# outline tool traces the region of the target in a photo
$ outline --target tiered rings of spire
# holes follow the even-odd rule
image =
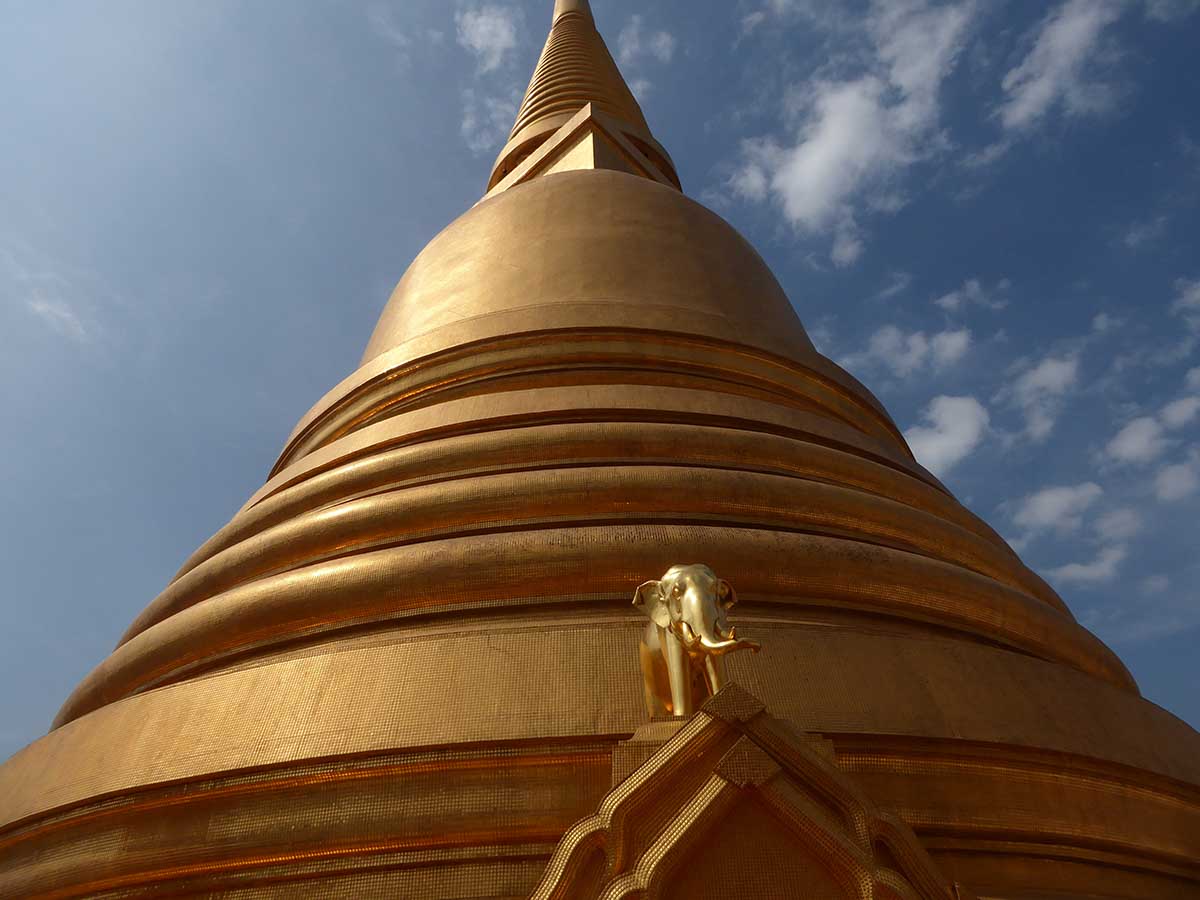
[[[618,122],[620,132],[656,165],[668,179],[678,186],[678,179],[668,155],[652,136],[641,109],[624,79],[597,29],[587,0],[559,0],[555,7],[552,28],[523,100],[511,133],[493,168],[488,187],[493,188],[556,131],[587,105]]]
[[[768,265],[729,223],[685,195],[581,0],[558,0],[549,41],[484,198],[438,234],[408,267],[379,319],[359,366],[299,421],[261,489],[193,556],[65,702],[51,732],[0,766],[0,897],[274,897],[569,898],[904,897],[1200,898],[1200,734],[1143,698],[1125,667],[996,533],[915,460],[897,426],[869,390],[816,349]]]

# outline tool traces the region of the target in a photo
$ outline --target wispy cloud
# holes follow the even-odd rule
[[[1119,508],[1106,513],[1095,522],[1095,531],[1098,538],[1106,543],[1127,541],[1141,533],[1145,524],[1143,517],[1135,510],[1131,508]]]
[[[875,299],[883,300],[890,299],[906,291],[912,282],[912,274],[902,271],[890,272],[888,283],[875,295]]]
[[[1120,241],[1129,249],[1135,250],[1159,240],[1165,234],[1168,223],[1168,217],[1161,215],[1152,219],[1132,223],[1125,231]]]
[[[499,151],[513,124],[521,100],[521,90],[511,73],[502,77],[500,70],[506,70],[520,44],[519,36],[522,32],[523,14],[520,9],[509,5],[486,3],[465,7],[455,14],[456,35],[457,43],[474,57],[476,64],[476,76],[473,84],[461,90],[462,116],[460,131],[469,149],[478,156]]]
[[[6,294],[44,325],[57,334],[80,344],[91,344],[99,339],[101,331],[96,312],[97,303],[113,303],[116,299],[95,273],[90,273],[58,261],[20,242],[10,242],[0,247],[0,294]]]
[[[1103,488],[1095,482],[1084,482],[1079,484],[1048,487],[1026,496],[1014,504],[1003,505],[1009,512],[1012,520],[1024,533],[1015,545],[1025,547],[1042,534],[1050,534],[1061,539],[1076,534],[1082,527],[1085,515],[1093,509],[1105,494]],[[1100,545],[1091,560],[1070,563],[1050,569],[1046,574],[1055,582],[1086,586],[1097,586],[1111,581],[1117,577],[1120,565],[1128,557],[1128,542],[1142,532],[1145,526],[1144,518],[1133,508],[1122,507],[1107,512],[1096,519],[1092,529],[1092,540]]]
[[[676,39],[669,31],[646,29],[642,15],[633,14],[619,34],[617,42],[619,62],[624,65],[632,65],[651,59],[663,64],[671,63],[676,47]]]
[[[92,335],[74,310],[64,302],[37,298],[31,298],[26,301],[27,308],[57,332],[81,343],[87,343],[92,339]]]
[[[462,108],[461,133],[468,147],[473,153],[481,154],[498,151],[512,127],[520,101],[519,95],[497,96],[477,88],[466,88],[461,92]]]
[[[1145,415],[1135,418],[1122,427],[1105,447],[1106,456],[1114,462],[1128,464],[1145,464],[1156,460],[1179,442],[1169,437],[1168,432],[1184,428],[1194,422],[1200,414],[1200,396],[1184,396],[1168,403],[1160,409],[1156,415]]]
[[[1049,487],[1024,497],[1011,507],[1011,517],[1014,523],[1028,533],[1035,534],[1050,531],[1063,535],[1077,531],[1082,526],[1083,514],[1103,496],[1103,489],[1093,481],[1079,484]]]
[[[1156,574],[1145,578],[1140,582],[1139,587],[1140,592],[1146,596],[1150,596],[1162,593],[1168,589],[1171,583],[1169,576],[1161,574]]]
[[[521,11],[515,7],[488,3],[460,10],[455,16],[458,44],[475,55],[479,73],[488,73],[499,69],[518,46],[519,28],[523,18]]]
[[[1158,458],[1170,448],[1171,444],[1165,435],[1163,427],[1155,417],[1143,416],[1135,419],[1124,426],[1106,445],[1105,452],[1109,459],[1119,463],[1134,464],[1148,463]]]
[[[671,62],[676,52],[677,38],[667,30],[646,28],[643,15],[633,14],[617,37],[617,55],[620,63],[624,68],[630,88],[639,101],[644,101],[653,90],[653,82],[645,73],[645,68],[653,64],[664,65]]]
[[[1194,279],[1184,279],[1180,278],[1175,283],[1176,296],[1171,306],[1172,314],[1181,317],[1193,331],[1200,331],[1200,278]]]
[[[1160,417],[1165,427],[1171,429],[1181,428],[1192,423],[1200,412],[1200,396],[1188,396],[1173,401],[1165,406],[1160,413]]]
[[[1128,555],[1128,548],[1122,544],[1101,549],[1093,560],[1088,562],[1067,564],[1050,570],[1048,574],[1053,581],[1084,586],[1093,586],[1110,582],[1116,578],[1120,565]]]
[[[1155,474],[1154,489],[1156,497],[1162,502],[1174,502],[1182,500],[1195,494],[1200,487],[1200,460],[1194,452],[1187,461],[1163,467]]]
[[[998,141],[964,156],[964,164],[973,168],[991,165],[1004,156],[1018,138],[1034,131],[1058,111],[1069,117],[1095,115],[1110,110],[1121,93],[1120,87],[1100,77],[1109,58],[1116,55],[1106,43],[1106,30],[1122,16],[1128,0],[1067,0],[1052,9],[1026,37],[1030,48],[1020,63],[1007,72],[1000,83],[1004,97],[994,112],[1005,134]]]
[[[1011,285],[1007,279],[1003,279],[992,288],[986,288],[979,279],[968,279],[961,287],[934,299],[933,303],[947,312],[960,312],[971,306],[992,310],[1000,310],[1006,308],[1009,301],[1004,295]]]
[[[783,106],[782,117],[795,124],[790,138],[765,137],[743,141],[739,163],[727,186],[744,200],[776,202],[788,222],[803,236],[828,235],[832,240],[830,258],[838,267],[853,264],[863,252],[865,243],[860,221],[864,213],[895,212],[903,203],[894,183],[903,172],[940,151],[945,146],[938,132],[941,109],[939,96],[942,84],[955,67],[977,9],[972,0],[936,6],[923,0],[874,0],[864,21],[869,62],[852,77],[818,76],[792,92]],[[881,196],[897,198],[882,209],[870,200]]]
[[[1004,97],[994,112],[1004,133],[1003,138],[964,157],[965,164],[971,167],[987,166],[1004,156],[1018,139],[1040,128],[1057,113],[1069,119],[1095,116],[1111,112],[1131,88],[1112,73],[1113,64],[1123,53],[1111,29],[1129,10],[1141,5],[1133,0],[1066,0],[1050,10],[1025,38],[1030,48],[1020,62],[1006,73],[1001,82]],[[1183,18],[1200,8],[1200,0],[1144,0],[1145,14],[1153,21],[1168,22]],[[1127,247],[1136,248],[1159,238],[1167,223],[1164,216],[1146,222],[1134,223],[1123,237]]]
[[[793,17],[801,17],[817,27],[830,28],[845,21],[846,15],[845,3],[840,0],[764,0],[759,7],[744,16],[741,23],[743,36],[749,35],[770,22]]]
[[[401,51],[406,51],[412,45],[412,39],[408,33],[398,22],[395,12],[389,4],[381,2],[372,2],[367,9],[367,19],[372,32],[378,37]]]
[[[1035,363],[1026,363],[1018,369],[1014,380],[999,391],[994,399],[1019,409],[1025,418],[1025,436],[1036,442],[1044,441],[1051,433],[1061,413],[1066,395],[1077,385],[1079,374],[1079,356],[1074,354],[1048,356]]]
[[[1145,0],[1147,18],[1161,22],[1172,22],[1186,17],[1200,10],[1200,0]]]
[[[866,350],[838,360],[843,367],[859,371],[882,367],[899,377],[906,378],[917,372],[930,367],[941,369],[959,362],[969,350],[972,339],[969,329],[947,330],[929,335],[922,331],[905,332],[892,324],[880,328],[871,336]]]
[[[1009,131],[1024,131],[1036,125],[1056,108],[1072,116],[1092,114],[1108,109],[1115,96],[1114,88],[1095,77],[1090,69],[1101,49],[1104,31],[1121,17],[1125,4],[1119,0],[1068,0],[1049,13],[1037,27],[1032,47],[1022,62],[1005,75],[1002,84],[1006,97],[998,112],[1003,127]]]
[[[918,461],[937,476],[942,477],[968,456],[979,446],[987,432],[990,416],[986,408],[973,396],[941,396],[935,397],[922,413],[921,424],[909,429],[903,434]]]

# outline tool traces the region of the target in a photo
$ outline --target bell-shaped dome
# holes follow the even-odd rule
[[[538,178],[480,202],[434,238],[410,266],[387,304],[363,357],[363,363],[406,346],[409,359],[447,346],[526,331],[599,326],[687,333],[738,342],[794,358],[810,359],[817,356],[786,295],[758,253],[723,219],[681,193],[650,180],[618,172],[602,170],[559,173]]]

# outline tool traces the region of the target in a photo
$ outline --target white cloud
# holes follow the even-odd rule
[[[1010,139],[1004,139],[991,144],[981,149],[966,154],[962,160],[963,165],[970,169],[975,169],[987,167],[1003,157],[1011,148],[1014,142]]]
[[[1161,22],[1171,22],[1185,17],[1200,9],[1200,0],[1146,0],[1146,13],[1149,18]]]
[[[1094,560],[1086,563],[1072,563],[1052,570],[1048,573],[1055,581],[1087,585],[1101,584],[1111,581],[1116,577],[1120,565],[1127,555],[1127,548],[1123,546],[1114,546],[1102,549]]]
[[[1067,0],[1048,14],[1039,25],[1032,48],[1020,64],[1007,73],[1001,83],[1007,97],[998,111],[1005,130],[1020,131],[1030,129],[1058,105],[1069,115],[1083,115],[1105,110],[1114,98],[1111,86],[1090,79],[1089,65],[1102,47],[1101,37],[1105,29],[1121,16],[1124,5],[1120,0]]]
[[[676,46],[676,39],[672,34],[664,30],[649,32],[645,29],[642,15],[634,14],[619,34],[617,42],[619,62],[624,65],[634,64],[647,58],[651,58],[663,64],[669,63],[673,57]]]
[[[1112,369],[1117,373],[1141,367],[1154,367],[1158,368],[1173,367],[1191,356],[1197,345],[1197,335],[1183,335],[1179,340],[1164,344],[1160,341],[1147,342],[1132,350],[1118,355],[1114,360]]]
[[[845,368],[855,368],[875,362],[882,363],[899,377],[907,377],[922,367],[927,361],[929,354],[929,344],[927,336],[921,331],[905,335],[898,327],[888,325],[881,328],[870,337],[868,349],[863,353],[848,357],[841,362]]]
[[[906,431],[904,436],[918,461],[937,476],[942,477],[972,452],[979,445],[987,431],[990,419],[988,410],[974,398],[969,396],[952,397],[943,395],[934,398],[922,414],[923,425],[915,426]]]
[[[1185,377],[1185,382],[1188,389],[1195,390],[1200,390],[1200,367],[1197,367],[1190,370]]]
[[[1200,280],[1178,279],[1175,283],[1176,297],[1171,306],[1172,313],[1183,317],[1190,327],[1194,330],[1200,330]]]
[[[33,298],[26,301],[26,307],[54,330],[63,335],[81,343],[87,343],[92,339],[92,335],[79,316],[65,301],[42,298]]]
[[[1126,424],[1109,442],[1105,449],[1107,456],[1117,463],[1142,464],[1154,461],[1163,455],[1174,443],[1166,434],[1167,430],[1182,428],[1193,422],[1200,413],[1200,397],[1189,396],[1175,400],[1162,408],[1157,416],[1141,416]]]
[[[1079,371],[1079,359],[1075,355],[1047,356],[1026,370],[1010,385],[999,391],[995,399],[1008,402],[1022,410],[1026,423],[1025,434],[1034,441],[1042,441],[1051,433],[1061,412],[1064,396],[1077,384]]]
[[[1159,216],[1152,220],[1133,223],[1126,231],[1122,238],[1124,245],[1130,249],[1137,249],[1160,238],[1165,232],[1168,221],[1167,216]]]
[[[1122,321],[1107,313],[1099,313],[1093,317],[1092,326],[1093,333],[1098,334],[1102,334],[1107,333],[1122,324]]]
[[[830,256],[837,265],[848,265],[861,255],[864,243],[858,221],[861,208],[882,212],[870,202],[872,197],[891,197],[885,208],[894,211],[901,204],[893,183],[908,167],[935,154],[943,145],[938,136],[940,86],[955,66],[976,8],[973,0],[935,6],[926,0],[874,0],[864,20],[872,60],[853,78],[815,78],[785,104],[785,112],[799,112],[799,124],[792,141],[763,138],[743,142],[741,164],[728,183],[735,193],[749,200],[774,199],[796,231],[806,235],[829,234],[834,238]]]
[[[971,334],[968,329],[948,330],[929,336],[923,332],[906,333],[894,325],[880,327],[870,338],[867,350],[844,358],[840,362],[845,368],[860,369],[883,366],[899,377],[905,378],[930,365],[936,368],[944,368],[960,361],[970,348]]]
[[[1200,410],[1200,396],[1189,396],[1174,401],[1165,406],[1160,413],[1160,418],[1165,427],[1172,429],[1183,427],[1195,420]]]
[[[728,183],[734,194],[747,200],[755,202],[761,202],[767,198],[770,186],[768,174],[766,168],[755,165],[749,165],[738,168],[730,178]]]
[[[23,310],[52,331],[81,345],[98,346],[110,343],[129,323],[117,328],[114,322],[140,306],[113,288],[97,270],[76,264],[20,240],[12,240],[0,235],[0,296],[3,301]]]
[[[1155,417],[1144,416],[1135,419],[1122,428],[1109,442],[1105,452],[1113,460],[1117,462],[1135,464],[1150,462],[1159,457],[1169,448],[1170,444],[1159,421]]]
[[[959,288],[935,299],[933,303],[948,312],[958,312],[969,306],[976,306],[992,310],[999,310],[1008,306],[1008,300],[997,295],[1010,288],[1010,282],[1006,279],[1001,281],[992,289],[986,289],[979,279],[969,279]]]
[[[1015,524],[1034,533],[1049,530],[1064,534],[1078,530],[1082,523],[1082,514],[1103,495],[1103,490],[1097,483],[1087,482],[1078,485],[1047,488],[1022,498],[1016,506],[1012,518]]]
[[[791,16],[800,15],[821,27],[829,27],[839,24],[845,16],[843,0],[765,0],[761,7],[742,18],[742,30],[743,36],[752,32],[759,26],[770,20]]]
[[[506,61],[507,55],[518,47],[518,40],[520,11],[506,6],[488,3],[458,12],[455,16],[458,44],[476,56],[479,72],[486,73],[497,70]]]
[[[411,39],[408,33],[397,23],[390,7],[382,2],[375,2],[370,4],[367,10],[367,17],[371,30],[380,38],[400,50],[407,50],[411,44]]]
[[[840,222],[835,231],[830,257],[832,262],[839,267],[845,267],[856,262],[865,248],[856,223],[850,217]]]
[[[506,78],[493,75],[507,63],[519,44],[523,15],[520,9],[497,3],[481,3],[462,9],[455,14],[457,43],[475,57],[477,65],[476,86],[463,89],[461,93],[462,107],[461,133],[469,149],[479,155],[497,152],[507,137],[515,119],[521,96],[520,88]]]
[[[1100,540],[1109,544],[1128,540],[1140,533],[1144,525],[1142,518],[1134,509],[1122,508],[1110,512],[1100,517],[1095,524],[1095,532]]]
[[[627,81],[629,88],[639,102],[640,103],[644,102],[645,98],[650,94],[653,89],[653,82],[645,78],[635,78]]]
[[[912,281],[912,274],[901,271],[894,271],[889,276],[889,283],[875,295],[875,299],[885,300],[893,297],[907,290]]]
[[[934,335],[931,340],[932,359],[936,367],[942,367],[955,364],[965,356],[970,347],[971,341],[971,332],[966,328],[957,330],[947,330]]]
[[[515,119],[519,101],[516,96],[504,97],[492,96],[469,88],[462,91],[463,115],[460,131],[470,150],[477,154],[497,152],[507,136]]]
[[[658,31],[652,37],[649,44],[651,54],[660,62],[665,64],[669,62],[673,56],[676,44],[676,39],[669,33],[665,31]]]
[[[742,34],[746,35],[752,32],[768,18],[767,12],[763,10],[758,10],[744,16],[742,20]]]
[[[1057,395],[1062,394],[1076,383],[1078,372],[1078,357],[1047,357],[1036,366],[1028,370],[1018,379],[1017,386],[1018,393],[1021,397],[1026,398],[1042,393]]]
[[[1143,595],[1151,595],[1160,594],[1166,591],[1170,585],[1170,579],[1167,575],[1157,574],[1144,578],[1140,585],[1140,590]]]
[[[831,356],[830,352],[835,343],[835,333],[836,316],[826,315],[818,318],[811,326],[806,328],[810,338],[819,352],[826,356]]]
[[[866,180],[903,165],[908,153],[888,131],[887,113],[880,106],[885,87],[884,81],[869,75],[853,83],[819,83],[812,87],[807,121],[795,146],[783,147],[770,139],[743,142],[744,163],[742,167],[756,173],[753,178],[766,184],[792,226],[809,233],[852,227],[853,211],[848,201]]]
[[[1192,496],[1200,486],[1200,466],[1195,458],[1183,463],[1166,466],[1159,470],[1155,478],[1154,489],[1158,499],[1165,502],[1174,502]]]

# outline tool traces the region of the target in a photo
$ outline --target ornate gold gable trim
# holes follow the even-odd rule
[[[683,726],[656,721],[635,735],[629,750],[654,742],[654,731],[675,733],[605,797],[596,813],[573,826],[560,842],[533,896],[534,900],[598,900],[678,898],[804,898],[808,900],[966,900],[974,895],[946,881],[909,828],[897,816],[876,807],[834,763],[831,746],[815,736],[800,734],[766,712],[762,703],[738,685],[729,685],[712,698]],[[620,778],[621,755],[613,766]]]

